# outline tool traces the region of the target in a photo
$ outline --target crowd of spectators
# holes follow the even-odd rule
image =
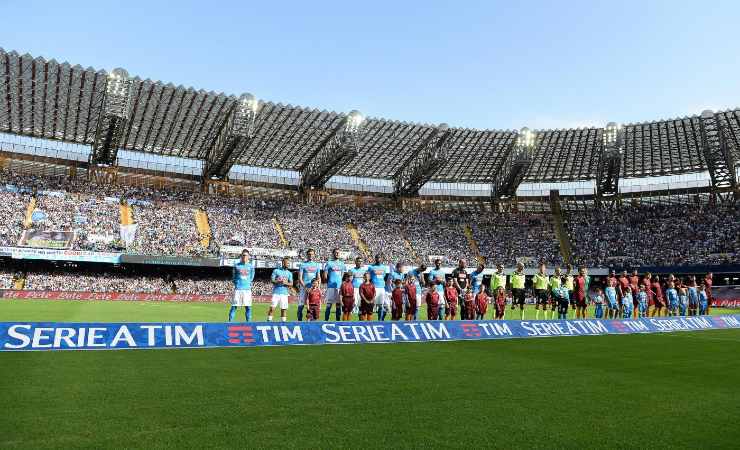
[[[32,290],[66,291],[87,292],[130,292],[153,293],[173,293],[173,287],[171,281],[159,276],[130,275],[111,272],[93,272],[62,270],[28,272],[25,280],[25,289]]]
[[[573,247],[574,256],[577,262],[589,266],[608,266],[620,263],[631,266],[714,264],[737,262],[740,258],[740,205],[663,205],[655,204],[611,209],[597,209],[568,214],[564,217]]]
[[[11,289],[14,287],[13,284],[14,278],[15,276],[13,272],[2,269],[0,269],[0,289]]]
[[[530,267],[542,261],[552,266],[562,265],[563,261],[560,252],[560,245],[555,232],[551,217],[543,214],[523,213],[517,213],[513,212],[505,215],[482,215],[470,222],[475,237],[481,254],[491,265],[500,263],[506,266],[513,266],[518,262],[517,258],[524,261],[529,261]]]
[[[380,252],[386,262],[428,263],[432,256],[442,256],[447,264],[463,258],[471,262],[476,258],[466,235],[466,226],[470,227],[480,253],[491,265],[499,263],[510,266],[521,260],[531,266],[542,260],[551,266],[563,264],[550,214],[520,213],[507,214],[403,211],[386,206],[357,207],[352,205],[330,206],[282,200],[266,200],[116,184],[101,184],[77,178],[24,175],[0,169],[0,245],[16,246],[22,233],[27,208],[32,197],[36,198],[37,219],[30,225],[36,230],[75,231],[74,249],[99,251],[116,249],[129,253],[152,255],[217,256],[221,245],[297,250],[301,258],[308,247],[316,249],[319,261],[327,259],[334,247],[343,250],[350,258],[361,254],[365,245],[370,256]],[[708,264],[738,261],[740,253],[740,206],[645,205],[564,213],[576,263],[592,266]],[[133,242],[126,247],[119,238],[120,201],[131,204],[137,230]],[[195,217],[197,210],[206,211],[211,233],[211,246],[202,245]],[[361,243],[355,242],[347,224],[356,225]]]
[[[84,292],[115,292],[138,293],[215,295],[232,293],[233,285],[229,276],[196,276],[182,275],[150,276],[139,274],[129,274],[111,271],[95,272],[88,272],[83,270],[61,268],[52,270],[30,271],[26,274],[24,290],[33,290],[63,291]],[[253,281],[252,290],[254,296],[269,296],[273,290],[270,280],[257,278]],[[0,271],[0,289],[13,289],[14,272]]]
[[[18,192],[13,192],[5,190],[5,184],[0,179],[0,217],[3,217],[0,221],[0,245],[16,245],[21,235],[23,228],[23,222],[25,215],[26,208],[30,199],[30,195]]]

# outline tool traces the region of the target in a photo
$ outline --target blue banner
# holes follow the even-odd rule
[[[740,315],[637,319],[633,320],[579,320],[517,321],[425,321],[403,322],[272,322],[246,323],[78,323],[0,322],[0,351],[63,350],[92,350],[115,349],[239,347],[287,345],[304,345],[415,342],[498,339],[668,332],[736,328],[740,328]]]

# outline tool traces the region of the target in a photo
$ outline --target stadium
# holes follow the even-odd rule
[[[108,70],[0,48],[0,393],[6,412],[0,423],[0,448],[421,447],[731,448],[737,446],[740,318],[740,109],[698,110],[691,116],[634,123],[607,122],[598,127],[502,130],[417,123],[364,115],[360,110],[334,112],[258,98],[258,93],[227,94],[140,77],[121,67]]]

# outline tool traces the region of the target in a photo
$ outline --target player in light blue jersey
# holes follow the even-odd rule
[[[444,298],[444,289],[446,282],[446,276],[441,267],[441,259],[437,258],[434,262],[435,266],[429,273],[428,278],[430,289],[435,289],[439,295],[439,312],[438,316],[439,320],[444,320],[446,304]]]
[[[336,247],[332,252],[332,259],[326,262],[323,268],[322,276],[327,285],[326,298],[325,321],[329,321],[331,313],[332,305],[336,305],[335,310],[335,320],[338,321],[341,319],[341,302],[340,289],[344,273],[347,272],[345,263],[340,258],[340,250]]]
[[[669,316],[677,316],[678,314],[679,300],[677,291],[675,287],[674,281],[669,280],[666,291],[666,298],[668,306],[667,308]]]
[[[647,316],[648,308],[648,297],[645,286],[644,284],[640,284],[639,291],[637,295],[638,299],[639,317],[643,318]]]
[[[315,261],[315,251],[310,248],[306,251],[307,257],[306,261],[300,264],[298,277],[299,293],[297,317],[298,321],[303,321],[303,312],[306,298],[306,294],[312,283],[315,278],[320,276],[321,268],[321,264]]]
[[[631,293],[631,289],[627,289],[623,292],[622,301],[622,313],[623,319],[630,319],[632,314],[633,302],[633,298]]]
[[[699,300],[699,315],[703,315],[707,314],[708,304],[708,296],[706,291],[706,287],[703,282],[700,287],[698,292]]]
[[[591,299],[594,306],[594,318],[598,319],[602,319],[604,316],[604,298],[602,290],[596,287],[595,294]]]
[[[367,271],[367,269],[363,267],[363,261],[361,257],[355,257],[355,266],[349,269],[349,271],[352,277],[352,282],[354,290],[354,301],[353,314],[360,314],[360,305],[361,301],[359,291],[359,289],[363,282],[364,275]],[[358,318],[359,321],[359,315]]]
[[[688,291],[686,286],[682,282],[678,289],[679,301],[679,314],[686,317],[688,308]]]
[[[290,263],[288,258],[282,258],[281,267],[274,269],[271,276],[271,281],[273,285],[272,297],[267,319],[270,323],[273,319],[273,313],[276,307],[279,307],[281,311],[281,321],[285,322],[287,319],[287,314],[289,294],[289,289],[293,284],[293,275],[289,268]]]
[[[382,258],[380,254],[375,254],[374,263],[368,266],[368,272],[370,275],[371,281],[375,287],[375,297],[374,302],[378,316],[378,320],[383,321],[387,312],[383,305],[386,298],[386,291],[385,287],[387,278],[390,272],[388,266],[382,262]]]
[[[694,316],[697,314],[697,310],[699,303],[699,297],[698,288],[696,282],[695,276],[689,276],[688,297],[689,306],[688,309],[688,316]]]
[[[472,290],[473,295],[477,295],[478,292],[483,285],[484,276],[484,272],[485,266],[479,262],[475,271],[473,271],[470,275]]]
[[[251,288],[255,273],[254,265],[250,261],[250,254],[247,249],[243,249],[240,258],[233,267],[232,281],[234,286],[234,292],[231,301],[231,305],[229,313],[229,322],[234,320],[238,307],[243,306],[245,309],[245,319],[247,322],[251,321],[252,293]]]

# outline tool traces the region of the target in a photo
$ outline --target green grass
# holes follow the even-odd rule
[[[0,321],[31,321],[102,322],[155,322],[174,321],[201,322],[223,322],[228,320],[228,305],[223,303],[194,303],[106,301],[62,300],[64,301],[41,300],[0,300]],[[256,304],[253,311],[253,321],[266,321],[268,304]],[[714,308],[713,314],[731,314],[740,313],[740,310]],[[533,306],[527,306],[525,310],[525,319],[535,319],[535,311]],[[519,319],[519,312],[506,309],[506,319]],[[288,320],[296,320],[296,306],[291,304],[288,313]],[[245,310],[241,307],[237,314],[237,320],[243,320]],[[420,311],[420,319],[426,319],[426,311],[424,307]],[[486,318],[491,318],[490,310]]]
[[[202,448],[206,447],[401,448],[437,447],[618,448],[737,448],[740,430],[733,421],[740,416],[740,329],[663,334],[406,344],[121,351],[0,353],[0,448]],[[226,312],[225,305],[108,302],[0,301],[0,321],[220,321]]]

